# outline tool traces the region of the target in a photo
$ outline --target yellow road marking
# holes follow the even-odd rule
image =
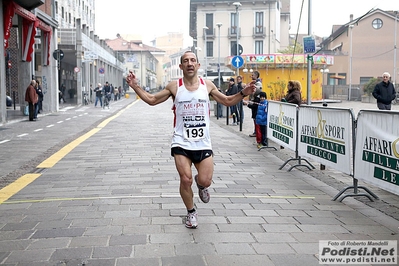
[[[91,130],[85,134],[71,142],[65,146],[48,158],[38,165],[37,168],[51,168],[75,148],[83,142],[98,132],[114,119],[119,116],[127,109],[134,105],[137,101],[136,101],[129,105],[125,108],[119,111],[114,115],[106,119],[102,122],[95,128]]]
[[[80,144],[84,141],[98,132],[103,128],[111,121],[122,114],[126,110],[135,104],[140,100],[136,100],[112,116],[101,123],[95,128],[65,146],[57,152],[39,164],[36,168],[51,168],[71,151]],[[0,190],[0,204],[2,204],[11,197],[17,193],[40,176],[42,174],[26,174],[10,184]],[[36,202],[33,200],[31,201],[25,201],[28,202]]]
[[[27,174],[23,176],[22,176],[12,183],[8,185],[0,190],[0,204],[4,203],[4,202],[17,193],[21,190],[40,176],[42,175],[40,174]]]

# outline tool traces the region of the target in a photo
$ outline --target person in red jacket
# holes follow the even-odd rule
[[[34,80],[32,80],[26,90],[25,97],[25,101],[28,102],[29,106],[29,121],[35,121],[34,119],[34,115],[35,111],[34,106],[38,101],[38,96],[35,88],[36,86],[36,81]]]

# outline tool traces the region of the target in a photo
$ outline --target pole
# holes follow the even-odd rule
[[[220,67],[220,29],[222,25],[222,23],[217,23],[218,29],[218,88],[220,91],[221,87],[221,81],[220,72],[221,74]],[[220,115],[221,117],[222,115],[223,114],[219,114],[220,109],[220,105],[218,101],[217,103],[216,113],[217,119],[218,120]]]
[[[397,46],[397,17],[398,11],[395,11],[395,16],[394,39],[394,62],[393,77],[393,81],[394,87],[396,84],[396,66]]]
[[[309,55],[308,54],[307,61],[308,59],[307,66],[307,105],[311,105],[311,85],[312,69],[311,60]],[[311,0],[308,0],[308,34],[309,36],[312,34],[311,21],[311,7],[312,5]]]
[[[349,25],[350,33],[350,52],[349,69],[349,89],[348,98],[349,102],[351,100],[352,82],[352,34],[354,25]]]
[[[236,8],[236,44],[237,50],[236,55],[239,56],[239,29],[238,22],[239,24],[238,19],[238,9],[239,5],[237,3]],[[239,69],[237,66],[237,71],[236,78],[239,74]]]
[[[204,26],[204,37],[205,35],[204,49],[205,65],[205,78],[207,78],[207,31],[208,27],[206,26]]]

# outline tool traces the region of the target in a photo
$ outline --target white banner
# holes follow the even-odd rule
[[[353,138],[352,132],[353,116],[350,109],[336,108],[332,108],[301,106],[300,108],[298,122],[299,122],[298,131],[299,136],[298,143],[298,156],[307,157],[322,164],[338,170],[349,175],[352,174],[351,167],[352,158],[351,153]]]
[[[269,101],[268,106],[268,118],[267,139],[271,140],[279,145],[286,147],[296,152],[297,126],[297,105],[293,104],[285,103],[281,102]]]
[[[354,177],[365,181],[395,194],[399,195],[399,113],[386,111],[367,111],[361,110],[358,115],[357,124],[356,140]]]

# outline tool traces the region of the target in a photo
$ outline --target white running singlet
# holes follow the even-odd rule
[[[178,86],[172,110],[174,111],[174,130],[171,147],[180,147],[187,150],[212,150],[209,130],[210,116],[210,104],[208,92],[205,82],[200,76],[199,79],[199,86],[197,90],[193,91],[188,91],[184,85],[182,77],[178,81]]]

